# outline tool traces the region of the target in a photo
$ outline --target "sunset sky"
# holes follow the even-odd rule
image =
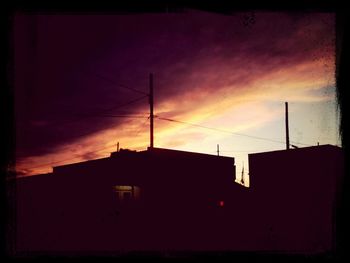
[[[229,15],[192,10],[179,13],[136,14],[122,15],[36,15],[16,14],[14,24],[14,76],[16,139],[16,170],[20,176],[51,172],[53,166],[110,156],[118,141],[122,149],[145,150],[149,145],[149,111],[148,98],[141,92],[148,93],[149,73],[154,73],[155,115],[161,117],[155,119],[155,147],[182,150],[216,155],[216,145],[220,144],[220,155],[236,158],[237,172],[240,176],[243,162],[246,176],[249,170],[247,160],[248,153],[285,149],[284,102],[289,101],[289,120],[291,144],[301,147],[323,144],[340,145],[335,80],[335,15],[330,13],[256,12],[233,13]],[[138,115],[134,118],[113,117],[109,115]],[[161,118],[177,120],[184,123],[166,121]]]

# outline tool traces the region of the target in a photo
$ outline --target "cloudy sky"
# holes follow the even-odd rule
[[[150,72],[154,74],[155,111],[155,147],[159,147],[204,153],[216,154],[216,146],[220,144],[220,155],[235,157],[239,175],[243,164],[248,174],[247,153],[285,149],[284,102],[289,101],[290,140],[293,145],[303,147],[320,144],[340,145],[335,84],[335,15],[328,13],[289,13],[247,12],[228,15],[192,10],[179,13],[172,13],[115,15],[73,14],[48,15],[16,14],[14,24],[15,100],[16,141],[16,169],[19,174],[27,175],[50,172],[54,166],[109,156],[110,152],[115,151],[117,142],[124,148],[143,150],[149,146],[149,108],[147,95]]]

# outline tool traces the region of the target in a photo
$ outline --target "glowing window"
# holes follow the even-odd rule
[[[113,189],[117,196],[117,199],[121,201],[134,200],[138,200],[140,196],[140,188],[137,186],[132,186],[120,185],[116,185],[118,186],[113,186]]]

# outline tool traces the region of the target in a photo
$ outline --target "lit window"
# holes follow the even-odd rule
[[[113,189],[117,196],[117,199],[121,201],[134,200],[138,200],[140,196],[140,189],[138,186],[134,186],[116,185],[118,186],[114,186]]]

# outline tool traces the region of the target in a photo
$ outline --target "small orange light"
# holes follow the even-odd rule
[[[224,205],[224,201],[220,201],[219,204],[219,206],[223,207]]]

